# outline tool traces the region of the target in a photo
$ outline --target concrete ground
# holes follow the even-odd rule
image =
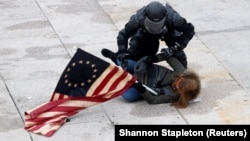
[[[186,109],[176,109],[168,104],[150,105],[143,101],[132,103],[127,103],[120,97],[84,110],[72,118],[50,138],[28,132],[23,129],[23,124],[24,111],[28,110],[48,101],[54,90],[60,76],[66,65],[78,47],[103,59],[100,52],[102,48],[110,48],[117,51],[116,38],[118,32],[128,20],[130,15],[134,13],[137,9],[149,3],[150,0],[76,0],[67,1],[63,0],[0,0],[0,103],[0,137],[2,141],[63,141],[69,140],[110,141],[114,140],[114,124],[121,124],[244,124],[250,124],[250,69],[249,65],[250,43],[250,21],[248,13],[250,13],[250,1],[244,0],[170,0],[166,1],[162,0],[159,2],[167,2],[171,5],[184,17],[195,25],[196,34],[185,50],[188,57],[189,67],[198,72],[202,81],[202,89],[199,97],[200,101],[192,104]]]

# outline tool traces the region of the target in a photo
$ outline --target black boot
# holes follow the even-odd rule
[[[113,52],[107,49],[103,48],[101,51],[101,52],[103,56],[108,58],[112,60],[115,64],[117,64],[116,61],[116,57],[117,57],[116,53]]]

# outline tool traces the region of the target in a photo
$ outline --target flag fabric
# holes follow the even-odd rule
[[[76,115],[79,111],[89,107],[109,100],[121,95],[124,91],[128,89],[136,80],[134,76],[128,73],[121,68],[105,61],[79,48],[78,48],[76,52],[68,64],[63,72],[51,97],[49,101],[34,108],[25,112],[25,122],[24,129],[31,132],[43,135],[49,137],[53,135],[67,120],[71,116]]]

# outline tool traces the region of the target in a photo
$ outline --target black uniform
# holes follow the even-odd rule
[[[187,59],[185,54],[183,50],[187,45],[192,38],[195,33],[194,30],[194,26],[190,23],[187,22],[185,18],[181,17],[173,8],[166,4],[164,8],[165,11],[164,24],[163,30],[159,33],[155,34],[150,33],[145,26],[145,21],[147,17],[146,12],[147,5],[137,11],[136,14],[132,15],[130,19],[123,29],[119,33],[117,37],[118,50],[118,54],[120,53],[127,52],[130,56],[130,58],[136,61],[145,56],[151,55],[155,55],[158,51],[159,47],[159,40],[165,41],[166,45],[171,48],[177,44],[180,46],[175,50],[174,54],[182,63],[187,68]],[[129,48],[127,47],[129,43]]]

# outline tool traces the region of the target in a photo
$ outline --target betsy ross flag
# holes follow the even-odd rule
[[[63,72],[55,89],[50,99],[50,101],[25,112],[25,129],[29,131],[34,133],[41,134],[48,137],[52,136],[56,131],[58,129],[67,121],[68,117],[72,116],[78,113],[79,111],[91,106],[101,103],[116,97],[120,95],[132,85],[135,81],[135,77],[125,71],[119,67],[112,64],[108,63],[101,59],[78,48],[76,52],[68,64]]]

